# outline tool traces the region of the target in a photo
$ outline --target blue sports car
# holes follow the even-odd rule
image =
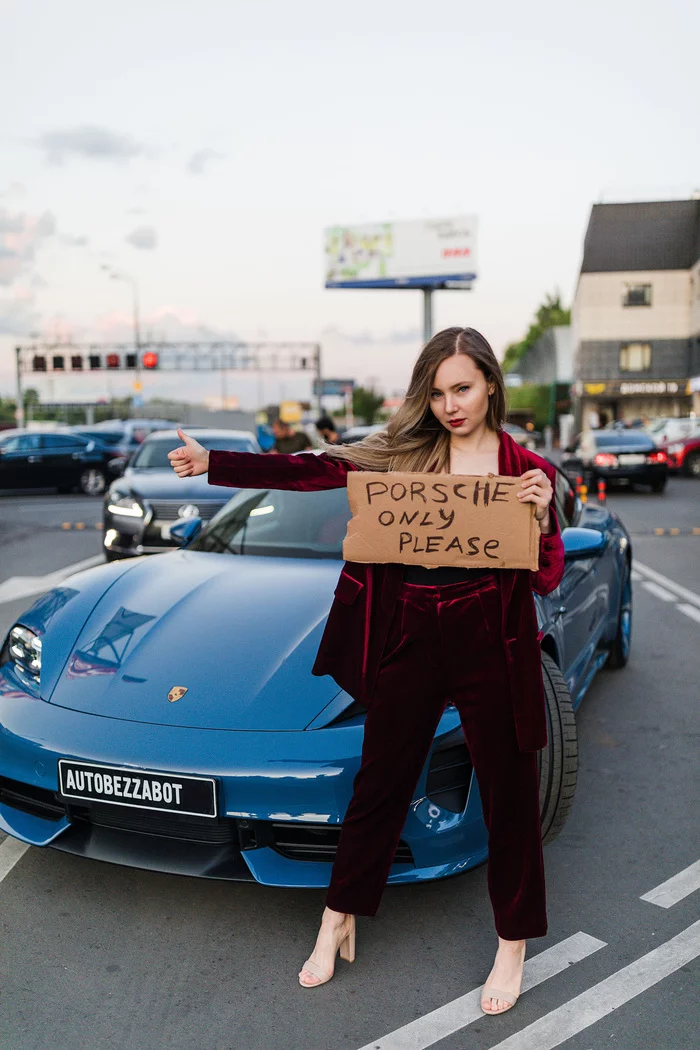
[[[361,753],[364,709],[327,677],[313,677],[311,669],[341,567],[341,546],[350,512],[345,488],[313,493],[243,488],[203,528],[200,519],[179,520],[170,530],[184,546],[168,553],[111,562],[75,574],[37,600],[11,629],[0,648],[0,829],[24,841],[96,859],[160,871],[292,887],[326,886]],[[631,549],[629,536],[617,517],[603,506],[580,504],[564,474],[558,473],[555,495],[566,552],[566,571],[559,589],[537,601],[549,721],[549,744],[539,755],[544,841],[561,830],[573,798],[577,764],[575,710],[598,668],[627,663],[631,628]],[[429,880],[463,872],[486,859],[487,841],[478,789],[456,710],[447,706],[406,818],[388,882]]]

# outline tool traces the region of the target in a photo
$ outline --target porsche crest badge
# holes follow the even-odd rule
[[[169,702],[174,702],[180,699],[188,691],[188,687],[180,686],[173,686],[167,696]]]

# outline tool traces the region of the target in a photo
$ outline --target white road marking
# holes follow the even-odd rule
[[[679,598],[699,608],[700,608],[700,595],[686,588],[658,572],[645,565],[635,561],[635,568],[644,576],[665,588],[673,593]]]
[[[700,920],[681,933],[515,1034],[492,1046],[489,1050],[552,1050],[679,969],[700,955]]]
[[[424,1050],[476,1020],[484,1017],[480,1004],[482,985],[455,1000],[364,1046],[360,1050]],[[522,991],[531,988],[567,969],[571,964],[580,961],[607,944],[583,932],[579,932],[530,959],[526,959],[523,974]]]
[[[633,569],[631,574],[631,578],[633,582],[640,582],[643,578],[640,573]]]
[[[18,840],[8,835],[6,839],[0,844],[0,883],[6,877],[15,865],[29,848],[29,845]]]
[[[71,574],[95,565],[104,561],[104,554],[98,554],[91,557],[42,576],[12,576],[0,584],[0,603],[5,603],[45,592],[60,583]]]
[[[657,597],[666,602],[676,602],[676,596],[672,593],[652,581],[645,580],[642,585],[645,589]]]
[[[692,605],[683,603],[678,603],[677,609],[699,624],[700,622],[700,609]]]
[[[657,905],[664,908],[669,908],[688,895],[700,888],[700,859],[650,891],[641,896],[640,899]]]

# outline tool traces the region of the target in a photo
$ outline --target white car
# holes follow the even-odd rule
[[[670,442],[680,441],[688,438],[700,436],[700,419],[692,417],[668,417],[657,419],[646,429],[657,446],[666,445]]]

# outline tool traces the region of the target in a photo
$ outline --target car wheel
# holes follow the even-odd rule
[[[691,477],[700,478],[700,452],[694,452],[686,456],[683,469],[685,474]]]
[[[665,489],[666,485],[666,478],[664,478],[653,482],[651,486],[653,492],[659,494],[663,493]]]
[[[104,474],[101,470],[94,468],[86,468],[80,475],[79,483],[80,491],[87,495],[98,496],[103,494],[106,486],[106,479]]]
[[[606,666],[612,669],[620,669],[628,664],[631,642],[632,610],[632,587],[630,562],[626,560],[621,584],[619,609],[618,614],[616,635],[609,652],[609,656]]]
[[[542,652],[542,669],[546,703],[548,731],[548,745],[537,753],[540,784],[540,805],[543,843],[553,840],[559,833],[567,820],[572,804],[576,786],[578,762],[577,731],[574,713],[569,692],[562,674],[551,656]]]

